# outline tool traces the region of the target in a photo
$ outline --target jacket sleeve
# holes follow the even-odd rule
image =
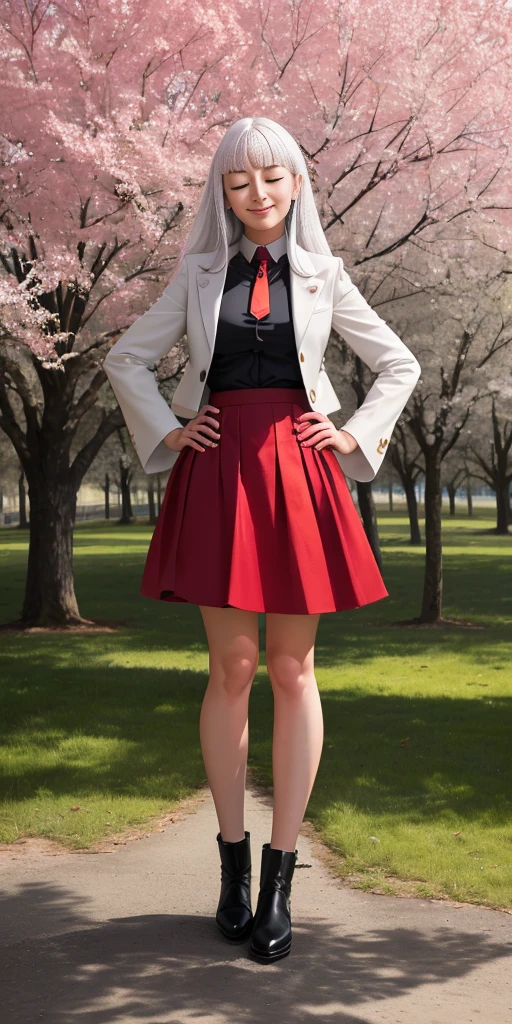
[[[356,439],[359,447],[349,454],[335,453],[345,473],[355,480],[366,482],[373,480],[384,458],[393,429],[421,374],[421,368],[416,358],[401,340],[368,303],[351,280],[339,257],[339,272],[335,287],[332,322],[334,328],[368,367],[378,375],[362,404],[342,427]]]
[[[170,468],[176,460],[176,454],[164,444],[163,439],[170,431],[182,425],[170,408],[159,389],[152,365],[169,352],[185,334],[188,287],[188,270],[185,256],[175,277],[164,290],[162,296],[123,333],[109,351],[104,361],[104,368],[113,389],[141,463],[146,473],[162,472]]]

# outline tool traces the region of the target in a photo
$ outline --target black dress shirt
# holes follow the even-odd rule
[[[249,310],[251,296],[259,262],[255,255],[257,244],[242,236],[239,249],[229,261],[219,315],[213,356],[206,382],[211,391],[232,390],[241,388],[276,387],[303,388],[304,384],[299,364],[292,319],[290,289],[290,273],[285,232],[281,237],[266,246],[272,258],[267,265],[271,312],[258,320]]]

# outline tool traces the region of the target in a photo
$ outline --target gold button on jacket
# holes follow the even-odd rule
[[[316,393],[312,388],[309,393],[310,398],[312,402],[315,402],[316,398]]]

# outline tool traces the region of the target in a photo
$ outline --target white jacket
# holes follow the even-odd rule
[[[209,371],[227,268],[219,272],[201,271],[198,264],[210,265],[215,253],[185,254],[177,273],[158,300],[124,332],[106,355],[104,366],[145,473],[169,471],[180,453],[169,449],[162,440],[174,428],[183,426],[176,417],[193,418],[209,400],[210,388],[204,383]],[[345,271],[342,258],[309,252],[296,244],[296,251],[309,276],[304,277],[290,270],[292,316],[300,368],[311,409],[327,414],[342,408],[324,366],[324,353],[333,327],[377,377],[362,404],[343,425],[360,446],[347,456],[333,449],[343,472],[357,481],[371,481],[375,476],[383,459],[396,422],[416,384],[422,369],[408,348],[364,298]],[[190,360],[169,406],[158,387],[153,365],[186,335]],[[237,243],[229,247],[228,260],[239,249]]]

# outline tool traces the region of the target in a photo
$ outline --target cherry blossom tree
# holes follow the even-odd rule
[[[425,513],[426,559],[423,594],[419,622],[436,623],[442,619],[442,547],[441,524],[443,463],[460,441],[466,442],[465,430],[472,412],[496,385],[491,370],[498,370],[504,382],[511,377],[512,319],[503,312],[507,305],[506,255],[495,246],[491,254],[481,240],[471,236],[471,251],[479,255],[474,274],[470,273],[464,255],[465,247],[456,239],[448,266],[444,256],[445,270],[442,286],[437,286],[434,307],[426,310],[423,323],[421,305],[416,308],[418,326],[423,336],[417,343],[422,369],[421,379],[402,417],[421,452],[425,475]]]
[[[224,102],[219,106],[219,72],[227,47],[236,77],[244,82],[244,33],[234,6],[223,19],[197,5],[185,12],[168,1],[142,12],[129,0],[105,3],[1,3],[3,72],[1,237],[0,424],[15,448],[28,480],[30,504],[30,543],[26,589],[20,624],[71,625],[82,623],[73,587],[72,535],[78,487],[105,440],[125,423],[110,391],[102,365],[107,346],[157,297],[156,285],[173,271],[182,237],[193,214],[210,146],[202,139],[232,119],[234,83],[224,85]],[[166,374],[178,378],[184,367],[183,347]],[[245,91],[237,89],[237,100],[245,102]]]

